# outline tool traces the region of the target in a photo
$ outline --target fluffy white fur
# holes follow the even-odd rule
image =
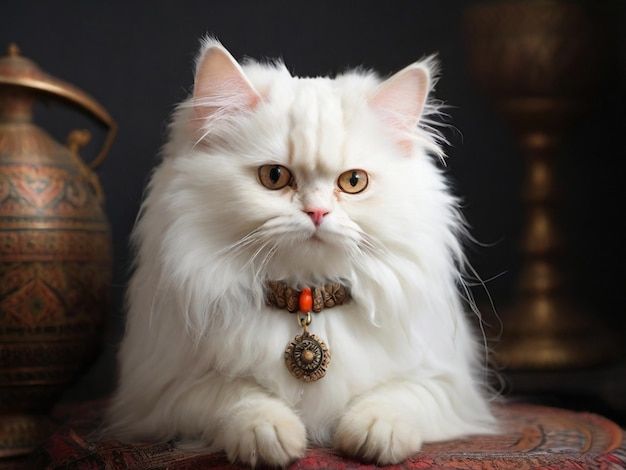
[[[121,347],[119,386],[109,410],[107,433],[126,440],[176,438],[194,447],[225,451],[231,460],[283,466],[303,455],[308,443],[335,447],[345,453],[382,464],[397,462],[418,451],[423,442],[493,431],[494,422],[483,391],[483,355],[465,317],[459,291],[464,260],[459,238],[464,232],[456,201],[435,161],[442,155],[437,136],[426,124],[436,109],[428,102],[434,63],[431,59],[415,63],[384,81],[372,74],[353,72],[333,78],[293,78],[282,64],[237,63],[216,40],[207,39],[198,57],[194,93],[176,110],[163,160],[152,176],[133,238],[138,250],[135,271],[129,286],[127,328]],[[316,314],[309,330],[327,343],[333,360],[325,378],[310,384],[296,379],[287,371],[283,356],[287,343],[302,331],[293,314],[264,305],[266,280],[283,280],[295,286],[313,286],[337,280],[351,287],[352,302]],[[259,183],[257,169],[264,164],[280,164],[290,169],[296,184],[273,192]],[[364,169],[369,175],[369,187],[360,194],[345,194],[337,188],[337,176],[349,169]],[[312,206],[329,211],[318,228],[305,212]]]

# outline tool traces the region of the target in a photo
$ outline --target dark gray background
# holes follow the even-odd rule
[[[109,392],[114,382],[114,350],[123,326],[122,300],[129,266],[128,239],[150,169],[155,165],[170,112],[191,87],[193,60],[202,34],[215,34],[235,57],[282,57],[291,71],[299,75],[327,74],[362,65],[388,75],[426,54],[439,53],[443,75],[437,87],[437,96],[450,106],[451,121],[458,131],[446,130],[446,137],[450,140],[448,170],[456,191],[465,200],[465,212],[476,238],[487,246],[471,248],[470,259],[484,280],[496,277],[487,285],[498,307],[506,306],[519,264],[517,245],[523,215],[519,194],[525,165],[506,126],[468,76],[463,29],[463,12],[475,0],[319,1],[280,1],[154,0],[150,1],[16,0],[3,2],[0,12],[0,48],[5,48],[12,40],[47,72],[80,87],[97,98],[118,122],[121,128],[113,149],[98,172],[107,198],[106,209],[112,225],[115,260],[113,303],[104,336],[105,344],[101,358],[73,392],[80,396],[100,396]],[[625,332],[624,292],[626,285],[624,270],[624,135],[626,131],[625,64],[625,7],[616,3],[605,31],[616,34],[610,41],[608,74],[603,76],[588,115],[577,123],[557,160],[564,196],[560,214],[568,246],[565,263],[577,299],[591,306],[591,313],[620,331]],[[37,122],[62,141],[72,127],[91,126],[95,141],[82,153],[94,156],[105,131],[79,113],[55,105],[37,110]]]

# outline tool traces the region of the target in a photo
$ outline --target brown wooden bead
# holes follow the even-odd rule
[[[313,312],[318,313],[324,308],[323,296],[322,294],[323,290],[319,288],[315,288],[313,291],[313,306],[312,308]]]
[[[289,312],[294,313],[298,311],[298,306],[299,292],[287,286],[285,290],[285,295],[286,307]]]

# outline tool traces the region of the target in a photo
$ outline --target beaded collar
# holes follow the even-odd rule
[[[351,299],[349,288],[339,283],[331,283],[318,287],[308,289],[312,297],[312,304],[310,309],[306,312],[311,311],[317,313],[321,312],[325,308],[329,308],[347,303]],[[286,309],[291,313],[298,313],[300,307],[299,302],[300,298],[307,288],[300,291],[292,288],[283,282],[277,281],[269,281],[266,285],[266,301],[268,305],[282,309]]]

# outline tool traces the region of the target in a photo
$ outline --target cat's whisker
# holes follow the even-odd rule
[[[361,248],[366,252],[373,254],[381,254],[388,250],[386,250],[383,244],[373,237],[373,236],[361,231],[358,233],[359,239],[359,248]]]
[[[239,239],[233,243],[224,247],[216,252],[217,256],[234,250],[239,249],[248,245],[255,242],[259,234],[259,230],[256,229]]]
[[[220,261],[225,262],[229,262],[242,255],[247,255],[246,251],[255,246],[262,238],[260,231],[256,229],[245,236],[236,242],[223,248],[216,252],[216,257],[220,257]],[[247,259],[245,264],[242,266],[241,271],[245,270],[246,268],[258,254],[262,247],[257,249],[256,252]],[[262,245],[265,246],[266,242]]]
[[[264,272],[265,269],[270,260],[271,260],[279,248],[277,244],[274,243],[267,252],[263,259],[262,259],[257,268],[254,275],[254,282],[258,282],[262,272]]]
[[[245,269],[253,265],[256,259],[264,250],[271,242],[271,240],[264,240],[261,245],[257,247],[255,251],[249,258],[243,268],[244,269]],[[263,264],[263,261],[260,263]]]
[[[373,251],[374,245],[367,244],[363,248],[357,245],[350,248],[346,250],[347,257],[350,259],[351,264],[357,267],[361,271],[367,271],[367,264],[366,260]]]
[[[244,270],[251,266],[261,253],[266,249],[268,245],[272,244],[272,246],[268,251],[259,265],[259,269],[265,266],[269,260],[267,257],[274,253],[277,249],[275,238],[280,232],[278,228],[274,229],[266,224],[251,232],[242,238],[239,242],[235,243],[223,251],[230,251],[230,256],[236,256],[249,249],[254,249],[254,251],[248,258],[241,270]]]

